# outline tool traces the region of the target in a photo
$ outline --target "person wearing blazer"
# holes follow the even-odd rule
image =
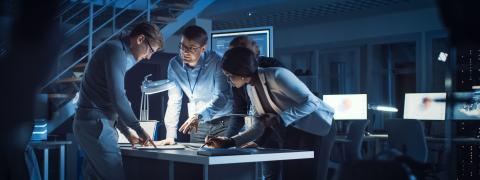
[[[258,68],[258,63],[255,59],[255,55],[250,49],[243,47],[237,47],[229,50],[224,54],[222,68],[231,85],[238,88],[246,86],[248,95],[251,101],[255,111],[253,126],[247,130],[239,134],[232,137],[210,137],[206,139],[206,143],[209,147],[220,148],[239,146],[252,140],[261,139],[264,134],[268,132],[275,133],[281,141],[284,149],[307,150],[314,151],[314,158],[312,159],[287,161],[283,163],[282,172],[283,180],[296,179],[325,179],[327,174],[330,152],[334,141],[336,130],[333,124],[333,116],[334,112],[333,108],[329,106],[313,94],[304,83],[297,78],[292,72],[284,68]]]

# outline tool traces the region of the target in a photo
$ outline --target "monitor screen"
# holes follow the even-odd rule
[[[217,31],[213,31],[211,35],[211,39],[212,45],[211,49],[218,53],[218,54],[222,56],[228,50],[230,41],[234,39],[234,38],[238,36],[245,35],[255,41],[258,45],[260,53],[260,56],[264,56],[271,57],[273,56],[273,38],[272,40],[273,34],[273,27],[258,27],[256,28],[233,29],[227,30]]]
[[[459,101],[453,104],[454,109],[453,114],[453,119],[456,120],[480,120],[480,105],[477,101],[479,100],[474,100],[474,94],[471,92],[458,92],[453,94],[456,100]]]
[[[335,110],[334,119],[339,120],[362,120],[367,119],[367,94],[343,94],[341,95],[323,95],[323,101],[329,105]]]
[[[446,93],[406,93],[405,96],[404,112],[403,117],[405,119],[431,120],[445,120],[445,116],[446,102],[437,102],[434,100],[441,100],[446,98]]]

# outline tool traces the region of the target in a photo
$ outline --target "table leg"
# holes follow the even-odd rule
[[[48,180],[48,171],[49,161],[48,163],[49,159],[49,150],[50,149],[46,148],[44,150],[44,171],[43,169],[44,173],[44,178],[42,179],[47,180]]]
[[[209,175],[208,170],[208,165],[203,165],[203,180],[208,180]]]
[[[65,145],[61,145],[60,148],[60,170],[59,174],[60,172],[59,178],[60,180],[64,180],[65,178]]]
[[[169,175],[169,180],[174,180],[174,162],[172,161],[168,161]]]
[[[258,175],[263,173],[259,172],[261,170],[260,166],[261,166],[259,162],[256,162],[255,165],[255,174],[254,172],[255,179],[260,179],[263,177],[258,177],[260,176]]]

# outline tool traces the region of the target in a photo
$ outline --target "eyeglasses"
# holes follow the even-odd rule
[[[179,49],[185,52],[190,53],[194,53],[198,52],[198,50],[202,47],[190,47],[183,45],[185,44],[179,43]]]
[[[153,48],[151,46],[148,40],[146,38],[145,41],[148,46],[150,50],[150,54],[154,54],[155,52]]]

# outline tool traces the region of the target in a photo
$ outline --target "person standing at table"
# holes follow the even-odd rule
[[[243,35],[235,37],[229,44],[229,49],[237,47],[245,47],[251,49],[254,53],[259,67],[263,68],[272,67],[284,67],[277,59],[270,57],[260,56],[259,49],[257,43],[247,36]],[[246,86],[238,88],[232,86],[233,98],[233,114],[248,114],[250,110],[251,103],[247,94]],[[259,140],[245,144],[245,146],[260,146],[264,148],[281,148],[282,144],[276,134],[269,129],[267,129]],[[281,162],[275,161],[268,162],[262,162],[261,164],[263,177],[267,180],[271,180],[280,179],[281,166]],[[245,124],[244,117],[232,116],[226,133],[226,137],[232,137],[238,134]]]
[[[289,149],[314,151],[314,158],[312,159],[289,161],[283,163],[283,180],[300,179],[325,179],[327,172],[330,153],[334,141],[336,130],[333,121],[334,110],[313,94],[304,83],[297,78],[292,72],[284,68],[258,68],[258,63],[253,52],[249,49],[244,47],[237,47],[227,51],[224,55],[222,65],[225,74],[229,79],[232,85],[238,88],[246,85],[248,97],[251,101],[256,112],[254,120],[253,126],[244,132],[230,138],[226,137],[212,137],[207,140],[206,145],[216,148],[223,148],[235,146],[240,146],[245,143],[259,138],[265,131],[268,128],[277,133],[283,142],[283,148]]]
[[[182,102],[182,98],[184,95],[188,97],[188,118],[178,130],[183,133],[190,133],[190,142],[203,143],[207,135],[224,136],[228,123],[228,117],[223,117],[231,113],[232,108],[231,89],[227,82],[226,76],[223,73],[221,67],[221,57],[213,51],[207,51],[206,47],[208,39],[206,31],[202,28],[198,26],[193,25],[187,27],[183,30],[181,40],[179,44],[179,54],[170,60],[167,73],[168,79],[177,85],[168,91],[168,100],[166,114],[164,119],[166,128],[166,138],[160,142],[166,145],[175,144],[176,133]],[[214,123],[209,120],[219,118]]]
[[[126,96],[124,88],[124,80],[126,71],[136,63],[144,59],[148,59],[164,45],[164,39],[156,25],[149,23],[141,23],[134,27],[128,36],[107,42],[106,44],[98,49],[88,63],[83,77],[79,94],[78,107],[75,114],[73,125],[73,131],[76,139],[81,148],[85,153],[83,171],[85,179],[113,179],[118,180],[125,179],[125,173],[123,172],[122,159],[118,145],[118,136],[115,126],[122,132],[132,144],[137,143],[144,145],[150,144],[155,146],[151,138],[140,125],[139,121],[135,115]],[[133,129],[140,136],[137,137],[129,132],[127,126]]]

